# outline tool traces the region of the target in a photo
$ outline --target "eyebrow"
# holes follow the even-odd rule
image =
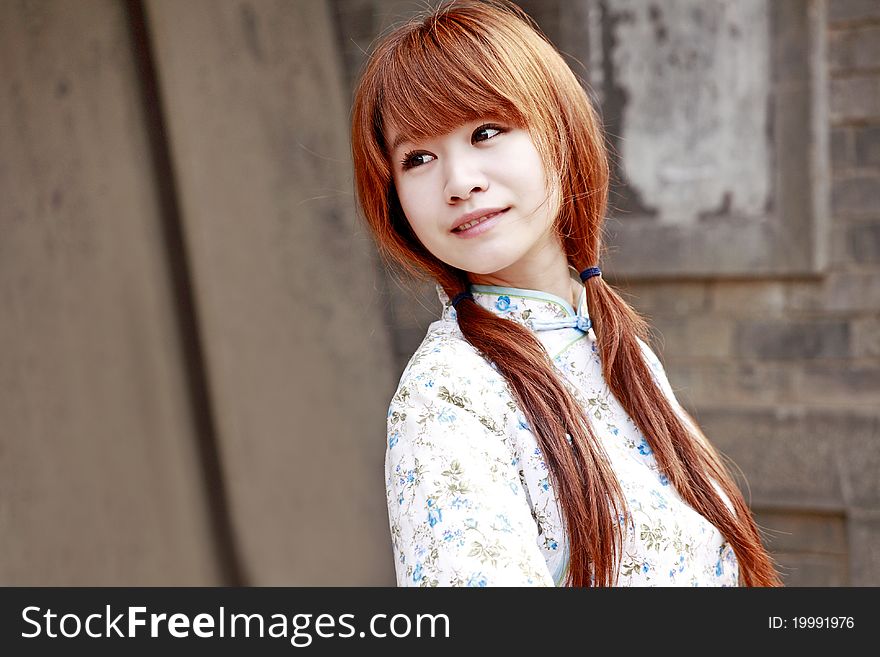
[[[392,144],[391,151],[395,151],[398,147],[405,143],[410,141],[409,137],[401,133],[396,136]]]

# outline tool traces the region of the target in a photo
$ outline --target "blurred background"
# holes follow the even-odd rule
[[[394,576],[384,492],[385,412],[401,371],[441,308],[432,285],[413,283],[384,268],[356,215],[348,143],[349,94],[374,38],[431,0],[0,0],[0,585],[392,585]],[[739,469],[737,475],[789,586],[880,585],[880,7],[876,0],[528,0],[520,3],[561,49],[601,110],[615,167],[603,270],[655,327],[653,341],[680,400]]]

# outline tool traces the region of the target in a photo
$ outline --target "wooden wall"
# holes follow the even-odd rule
[[[322,0],[233,3],[84,1],[0,3],[0,345],[0,583],[52,585],[253,584],[257,585],[380,584],[393,582],[382,473],[385,413],[395,383],[382,292],[371,243],[356,223],[349,166],[345,83],[328,6]]]

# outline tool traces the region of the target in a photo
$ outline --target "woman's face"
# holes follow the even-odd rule
[[[528,131],[497,119],[484,119],[464,124],[447,134],[413,142],[406,140],[393,130],[385,137],[390,145],[393,179],[402,208],[414,232],[425,247],[437,258],[447,264],[473,274],[496,274],[505,279],[521,278],[547,258],[561,256],[561,243],[552,228],[558,209],[557,195],[551,192],[543,163]]]

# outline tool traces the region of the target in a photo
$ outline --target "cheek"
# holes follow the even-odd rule
[[[510,157],[505,158],[508,174],[511,180],[521,190],[531,195],[537,195],[546,196],[549,189],[547,184],[548,180],[540,155],[534,147],[530,144],[520,146],[515,153],[511,153]]]
[[[410,226],[420,240],[424,242],[426,222],[430,215],[425,203],[424,197],[414,185],[407,184],[396,186],[399,201],[404,214]]]
[[[512,181],[520,191],[527,212],[534,212],[533,219],[538,220],[531,224],[536,229],[545,230],[553,225],[560,208],[560,198],[558,186],[553,177],[548,176],[542,160],[537,150],[530,148],[520,152],[518,157],[509,160],[518,164],[511,174],[516,177]]]

